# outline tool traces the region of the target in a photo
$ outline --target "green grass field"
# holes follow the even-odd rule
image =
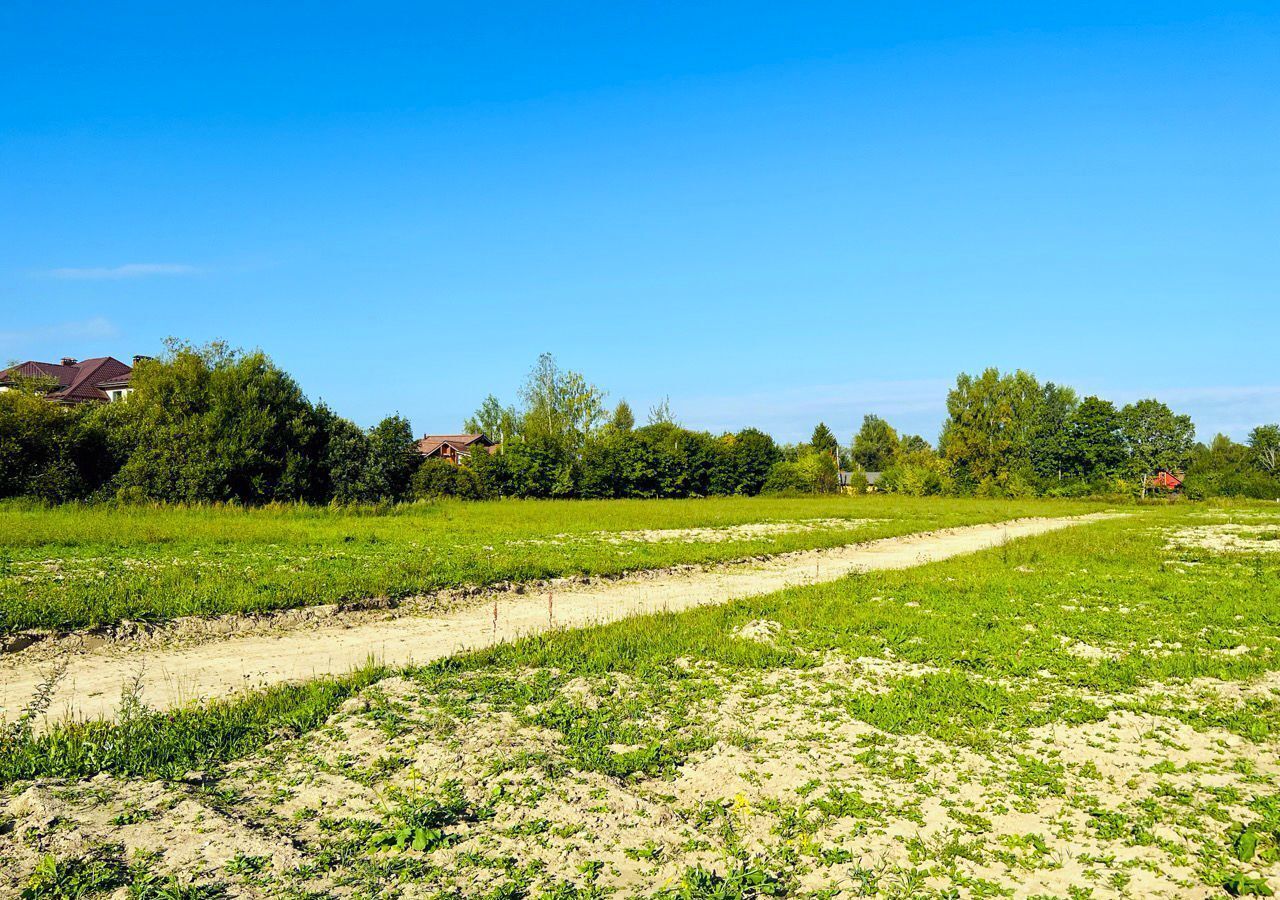
[[[264,508],[37,507],[0,503],[0,633],[32,628],[76,628],[130,620],[159,621],[181,616],[250,612],[379,597],[404,597],[452,587],[580,574],[605,575],[684,563],[702,563],[839,544],[930,529],[1041,514],[1064,515],[1100,508],[1097,504],[1030,501],[918,500],[901,498],[839,497],[806,499],[736,498],[681,501],[517,502],[417,504],[388,509]],[[801,523],[801,530],[644,538],[634,533],[655,529],[727,529],[749,523]],[[600,541],[597,531],[621,532],[617,541]]]
[[[108,890],[185,890],[181,896],[507,898],[661,897],[676,900],[777,897],[1050,898],[1267,896],[1280,882],[1280,510],[1273,505],[1215,507],[1154,508],[911,570],[870,574],[676,615],[648,616],[600,628],[557,632],[409,671],[363,673],[178,713],[131,711],[123,724],[65,728],[41,737],[14,734],[0,752],[0,782],[8,785],[0,823],[0,865],[31,897],[69,897],[86,882]]]

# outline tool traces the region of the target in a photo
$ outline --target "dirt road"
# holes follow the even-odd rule
[[[1032,518],[930,532],[788,555],[767,561],[723,565],[711,569],[586,584],[549,595],[509,591],[492,592],[468,607],[433,616],[399,616],[352,624],[316,624],[278,633],[234,636],[186,647],[110,646],[70,654],[47,718],[110,716],[118,705],[122,688],[141,673],[144,701],[153,707],[166,708],[197,700],[230,695],[246,689],[329,674],[344,674],[372,659],[390,665],[421,663],[557,627],[586,626],[656,611],[675,611],[768,593],[798,585],[832,581],[852,573],[905,568],[996,546],[1006,540],[1035,535],[1104,518],[1106,513],[1067,518]],[[23,659],[20,652],[0,661],[0,719],[13,719],[35,694],[52,664]]]

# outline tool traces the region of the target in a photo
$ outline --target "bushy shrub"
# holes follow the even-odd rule
[[[578,495],[587,498],[678,498],[758,492],[764,478],[757,472],[761,457],[771,458],[778,452],[771,439],[756,432],[741,442],[731,434],[718,439],[707,433],[691,431],[669,422],[660,422],[632,430],[608,428],[587,442],[580,461]],[[768,442],[764,445],[756,435]]]
[[[855,469],[848,473],[846,489],[849,493],[856,494],[862,494],[867,492],[869,487],[869,482],[866,473],[860,469]]]
[[[1210,472],[1201,477],[1189,476],[1186,486],[1187,490],[1202,496],[1236,497],[1250,499],[1280,499],[1280,481],[1261,471],[1229,471],[1225,472]]]
[[[503,452],[507,495],[524,498],[574,497],[579,474],[578,462],[570,448],[559,441],[549,438],[516,439],[509,441]]]
[[[218,342],[199,348],[173,343],[165,360],[144,360],[133,370],[131,397],[120,405],[122,437],[130,443],[127,460],[115,480],[127,493],[153,500],[180,502],[236,501],[250,503],[323,499],[320,488],[325,481],[319,467],[323,448],[319,417],[294,380],[260,352],[239,353]]]
[[[877,488],[883,491],[914,496],[928,496],[960,493],[959,486],[952,474],[950,465],[928,447],[914,451],[900,453],[893,464],[883,472]]]
[[[781,452],[772,437],[754,428],[746,428],[731,437],[726,444],[731,468],[731,484],[726,486],[725,493],[754,496],[763,490],[771,469],[781,458]]]
[[[771,467],[763,487],[763,493],[778,494],[807,493],[807,483],[797,461],[780,460]]]
[[[467,461],[467,467],[475,473],[487,497],[500,497],[513,495],[510,486],[511,479],[506,454],[500,450],[496,453],[475,452]]]
[[[824,452],[812,452],[801,455],[797,462],[798,467],[810,493],[834,493],[838,491],[838,468],[834,456]]]
[[[986,498],[1011,498],[1015,499],[1035,496],[1037,490],[1032,480],[1019,471],[1006,471],[987,476],[979,481],[974,492],[975,496]]]
[[[471,500],[485,499],[488,495],[482,480],[477,472],[465,465],[459,466],[441,459],[429,459],[420,465],[412,477],[412,496],[417,499],[457,498]]]
[[[0,497],[26,496],[54,502],[62,502],[86,498],[96,491],[112,477],[116,467],[102,416],[88,406],[67,406],[51,403],[34,392],[12,390],[0,392]]]
[[[422,461],[412,434],[410,423],[402,417],[394,415],[386,418],[370,429],[368,436],[368,456],[365,470],[363,474],[364,493],[380,499],[401,500],[409,494],[411,480]]]
[[[795,460],[783,460],[774,464],[764,485],[764,492],[785,494],[792,493],[814,494],[821,493],[833,493],[839,491],[838,474],[834,458],[825,453],[808,451],[800,454]]]

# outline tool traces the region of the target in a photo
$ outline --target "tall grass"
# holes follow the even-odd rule
[[[707,740],[695,730],[681,738],[671,726],[724,683],[778,670],[804,671],[834,651],[846,658],[887,658],[924,667],[921,674],[894,678],[883,693],[831,690],[829,700],[888,733],[923,733],[958,744],[991,747],[1045,723],[1090,721],[1106,714],[1089,696],[1111,697],[1112,707],[1159,712],[1195,725],[1226,728],[1258,741],[1280,734],[1280,700],[1260,698],[1243,707],[1196,707],[1153,694],[1137,699],[1136,688],[1205,676],[1234,682],[1280,668],[1280,636],[1275,599],[1280,596],[1280,559],[1191,550],[1175,554],[1195,567],[1170,566],[1162,528],[1186,523],[1183,510],[1146,509],[1131,517],[1014,541],[1002,547],[905,571],[873,573],[679,613],[652,614],[599,627],[557,631],[454,657],[405,673],[422,682],[426,695],[461,717],[477,702],[521,716],[541,707],[531,724],[561,732],[578,765],[617,776],[668,770]],[[296,734],[318,725],[341,701],[384,674],[372,668],[346,679],[282,687],[241,699],[166,714],[147,712],[122,724],[84,723],[12,740],[0,753],[0,783],[43,775],[86,775],[100,770],[151,776],[224,760],[258,749],[280,728]],[[608,678],[627,673],[630,695],[598,709],[563,706],[559,688],[574,677]],[[762,642],[735,637],[742,624],[768,618],[781,626],[776,641]],[[1114,652],[1098,659],[1070,651],[1077,641]],[[619,742],[643,747],[624,757],[608,749]],[[653,731],[655,711],[666,717],[667,729]]]
[[[252,509],[226,506],[190,507],[39,506],[21,503],[0,504],[0,633],[32,628],[75,628],[138,620],[163,620],[179,616],[253,612],[374,597],[403,597],[451,587],[572,575],[613,575],[637,569],[709,562],[841,544],[945,526],[970,524],[1028,515],[1065,515],[1100,508],[1094,503],[1055,501],[991,501],[839,496],[822,498],[720,498],[707,500],[444,503],[350,508],[279,506]],[[722,542],[609,542],[593,539],[592,532],[724,526],[815,518],[849,520],[847,527],[739,538]]]
[[[141,706],[136,695],[125,695],[118,721],[67,722],[39,735],[26,726],[0,733],[0,784],[41,776],[72,778],[109,772],[121,775],[179,777],[190,771],[216,766],[259,749],[271,741],[305,733],[323,723],[345,699],[386,675],[383,669],[369,665],[345,677],[320,679],[301,684],[284,684],[235,698],[167,711],[154,711]]]

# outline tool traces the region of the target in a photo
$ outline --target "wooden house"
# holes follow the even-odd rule
[[[439,435],[424,435],[418,442],[418,450],[425,457],[442,459],[455,465],[459,464],[477,450],[493,454],[497,448],[497,444],[481,432],[477,434]]]

